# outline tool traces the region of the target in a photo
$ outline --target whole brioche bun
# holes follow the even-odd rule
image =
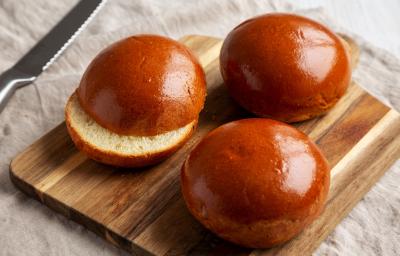
[[[188,140],[196,127],[199,113],[204,105],[206,90],[204,72],[196,59],[186,47],[178,42],[164,37],[152,35],[139,35],[127,38],[115,43],[99,53],[91,63],[84,74],[77,90],[69,99],[65,109],[65,117],[68,131],[75,145],[89,157],[100,162],[117,166],[128,167],[141,167],[159,162],[173,153]]]
[[[278,14],[274,13],[260,16],[247,20],[232,30],[224,41],[220,55],[221,73],[231,95],[242,107],[257,115],[276,119],[287,122],[293,122],[302,121],[323,114],[332,107],[346,91],[351,77],[351,69],[349,56],[341,39],[326,27],[314,21],[304,17],[288,14]]]
[[[330,170],[326,160],[315,144],[304,134],[293,127],[280,122],[268,119],[253,118],[236,121],[223,125],[209,133],[193,150],[182,167],[181,178],[183,196],[188,208],[195,218],[201,222],[204,226],[222,238],[245,247],[260,248],[265,248],[280,244],[292,238],[301,231],[317,217],[323,208],[329,188],[330,180]]]
[[[89,65],[81,80],[77,93],[80,104],[84,111],[99,124],[109,130],[119,134],[141,136],[152,136],[171,131],[183,127],[196,120],[204,104],[206,92],[205,76],[201,66],[191,52],[183,44],[165,37],[153,35],[136,35],[116,42],[99,53]]]

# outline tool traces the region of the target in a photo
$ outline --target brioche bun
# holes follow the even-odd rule
[[[183,165],[181,175],[182,193],[187,206],[192,215],[207,228],[222,238],[245,247],[258,248],[267,248],[286,242],[300,232],[318,216],[323,208],[329,188],[330,180],[330,170],[326,160],[315,144],[304,134],[298,130],[284,123],[268,119],[254,118],[236,121],[223,125],[209,133],[193,150]]]
[[[117,166],[128,167],[140,167],[157,163],[172,154],[188,140],[196,127],[199,113],[203,107],[206,93],[205,76],[201,66],[191,52],[181,43],[164,37],[152,35],[136,35],[116,42],[98,54],[90,64],[84,74],[76,91],[70,98],[65,109],[66,125],[73,141],[77,147],[91,158],[100,162]]]
[[[226,38],[221,49],[220,58],[221,73],[231,95],[242,107],[259,116],[271,118],[287,122],[294,122],[301,121],[326,113],[343,96],[350,82],[351,74],[350,58],[342,41],[337,35],[323,25],[307,18],[295,15],[274,13],[260,16],[247,20],[232,30]]]

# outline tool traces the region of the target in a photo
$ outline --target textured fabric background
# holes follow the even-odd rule
[[[158,33],[176,38],[188,34],[200,34],[224,37],[229,30],[245,19],[258,14],[274,11],[286,11],[299,13],[313,18],[327,24],[337,31],[351,33],[340,28],[324,14],[323,10],[297,10],[282,1],[228,0],[186,1],[138,0],[132,1],[110,0],[88,27],[56,62],[34,84],[18,90],[4,111],[0,115],[0,255],[126,255],[82,227],[53,212],[44,206],[22,194],[11,183],[8,176],[9,163],[15,155],[63,120],[63,109],[67,98],[77,85],[84,68],[97,52],[108,44],[130,34],[141,33]],[[314,254],[319,255],[400,255],[400,188],[398,184],[400,177],[400,162],[397,162],[336,229]],[[44,35],[76,1],[26,0],[0,0],[0,71],[7,69],[14,63]],[[400,110],[400,63],[389,54],[372,46],[357,36],[353,35],[363,49],[361,60],[354,78],[369,91],[387,104]]]

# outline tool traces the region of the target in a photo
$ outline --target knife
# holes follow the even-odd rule
[[[95,15],[107,0],[81,0],[78,4],[72,8],[65,17],[24,56],[12,67],[0,75],[0,114],[6,105],[6,104],[17,88],[30,84],[46,69],[51,65],[54,61],[78,35]]]

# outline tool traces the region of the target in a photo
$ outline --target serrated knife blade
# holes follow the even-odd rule
[[[51,65],[54,61],[68,46],[84,28],[100,9],[105,4],[106,0],[82,0],[77,3],[51,31],[47,34],[26,54],[11,68],[0,75],[0,112],[4,109],[5,105],[16,89],[32,82],[47,68]]]

